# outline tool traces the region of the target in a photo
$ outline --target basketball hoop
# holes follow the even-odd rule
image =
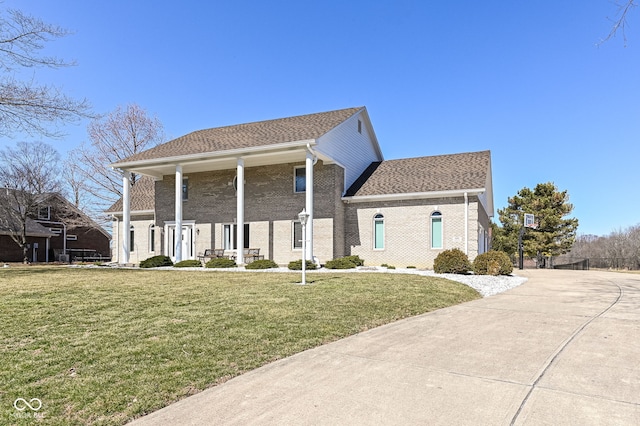
[[[533,228],[533,229],[537,228],[537,226],[535,222],[535,218],[534,214],[524,213],[524,227],[529,228]]]

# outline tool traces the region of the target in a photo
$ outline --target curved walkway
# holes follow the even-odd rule
[[[615,425],[640,424],[640,275],[591,271],[524,270],[518,273],[529,278],[525,284],[504,293],[386,325],[276,362],[243,375],[135,421],[134,425],[275,424],[333,424],[525,425]]]

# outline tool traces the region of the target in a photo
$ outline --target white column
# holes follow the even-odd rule
[[[305,170],[305,174],[306,180],[305,184],[306,190],[305,208],[309,216],[306,227],[306,235],[302,236],[307,240],[306,251],[306,258],[314,262],[313,251],[313,221],[314,217],[313,204],[313,173],[314,157],[311,152],[307,151],[306,155]]]
[[[175,186],[175,236],[174,240],[175,248],[175,263],[182,261],[182,209],[183,205],[182,198],[182,183],[183,179],[182,166],[177,164],[176,168],[175,179],[176,179]]]
[[[237,254],[236,263],[240,265],[244,264],[244,161],[242,158],[238,158],[237,163],[237,188],[236,192],[237,198],[237,227],[236,234]]]
[[[123,188],[123,207],[122,252],[122,263],[126,264],[129,263],[130,251],[130,185],[130,172],[124,171],[122,176]]]

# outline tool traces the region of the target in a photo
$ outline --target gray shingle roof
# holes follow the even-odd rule
[[[155,182],[153,178],[142,176],[130,190],[130,209],[132,212],[139,211],[149,211],[155,209]],[[121,198],[113,204],[110,208],[106,210],[106,213],[114,213],[123,211],[123,200]]]
[[[236,125],[196,131],[127,158],[121,161],[122,163],[143,160],[150,160],[162,158],[206,153],[256,147],[289,142],[316,139],[323,135],[362,109],[362,107],[325,112]]]
[[[490,164],[490,151],[481,151],[468,153],[389,160],[378,163],[373,163],[347,191],[345,196],[361,196],[384,195],[411,193],[418,193],[485,188]]]

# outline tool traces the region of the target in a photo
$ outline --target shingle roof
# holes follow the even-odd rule
[[[149,211],[155,209],[155,183],[154,179],[146,176],[142,176],[131,188],[130,193],[130,209],[132,212],[139,211]],[[114,213],[123,211],[123,200],[122,197],[113,204],[110,208],[106,210],[106,213]]]
[[[484,188],[486,184],[490,162],[490,151],[482,151],[468,153],[389,160],[377,163],[373,163],[347,191],[345,196],[361,196],[384,195],[411,193],[419,193]]]
[[[229,126],[195,131],[186,135],[129,157],[120,162],[128,162],[222,151],[263,146],[275,144],[313,139],[317,139],[362,109],[361,107],[333,111]]]

